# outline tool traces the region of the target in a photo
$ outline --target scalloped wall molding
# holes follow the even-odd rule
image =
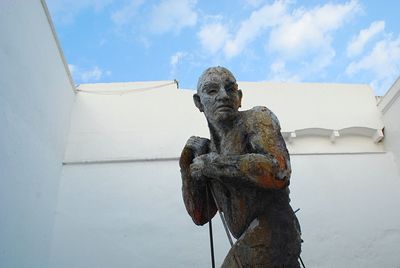
[[[326,137],[330,139],[333,144],[336,139],[342,136],[362,136],[369,137],[376,143],[380,142],[384,136],[382,129],[377,129],[366,127],[354,127],[350,127],[337,130],[333,129],[319,128],[310,128],[300,129],[292,131],[283,131],[282,134],[284,138],[288,143],[292,143],[294,139],[301,137],[319,136]]]

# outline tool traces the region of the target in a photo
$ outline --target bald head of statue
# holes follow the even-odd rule
[[[212,123],[216,123],[231,120],[238,116],[239,112],[238,110],[241,105],[242,91],[238,89],[238,86],[235,78],[229,70],[223,67],[217,66],[219,67],[211,67],[205,70],[199,78],[197,86],[197,92],[193,97],[196,106],[200,111],[204,113],[208,121]]]

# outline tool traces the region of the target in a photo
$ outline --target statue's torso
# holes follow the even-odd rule
[[[230,229],[235,238],[239,238],[251,223],[257,216],[270,214],[269,210],[280,207],[289,207],[288,189],[278,190],[268,190],[247,182],[238,179],[235,183],[227,184],[213,179],[212,184],[218,204],[223,211],[227,222]],[[215,146],[211,146],[211,150],[223,155],[241,155],[251,153],[263,153],[269,150],[268,138],[272,133],[268,131],[273,119],[263,114],[261,117],[259,109],[254,108],[251,110],[242,112],[236,126],[228,133],[221,137],[219,151]]]
[[[223,183],[217,180],[212,180],[212,185],[219,206],[222,210],[229,228],[234,237],[238,239],[226,257],[222,266],[223,268],[246,267],[278,267],[299,268],[297,259],[300,253],[300,237],[297,220],[292,209],[289,204],[289,191],[287,187],[281,190],[263,188],[244,179],[239,178],[233,183]],[[267,154],[273,152],[273,150],[287,152],[282,138],[278,144],[270,142],[278,139],[271,138],[271,135],[276,135],[272,128],[273,120],[278,120],[266,108],[258,107],[241,113],[241,117],[234,129],[220,140],[220,147],[218,151],[213,145],[211,150],[223,155],[241,155],[251,153]],[[288,160],[289,154],[281,155]]]

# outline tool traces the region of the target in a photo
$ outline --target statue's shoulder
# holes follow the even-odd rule
[[[186,143],[186,145],[184,146],[197,150],[206,150],[207,147],[207,150],[210,143],[210,140],[206,138],[195,136],[191,136]]]
[[[246,121],[253,123],[251,124],[260,125],[258,124],[267,125],[271,125],[280,128],[279,120],[276,116],[271,110],[264,106],[256,106],[252,108],[252,109],[244,111],[243,114],[246,119]]]

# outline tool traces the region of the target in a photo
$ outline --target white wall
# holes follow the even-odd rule
[[[79,90],[86,91],[78,93],[73,113],[72,125],[66,153],[65,162],[138,159],[173,158],[179,156],[182,146],[191,135],[208,136],[209,134],[205,118],[194,105],[192,100],[193,90],[181,90],[171,81],[93,84],[80,85]],[[383,126],[372,89],[366,85],[332,84],[310,84],[258,83],[242,82],[238,85],[243,89],[243,109],[248,109],[258,105],[268,106],[278,116],[283,131],[294,132],[309,128],[308,135],[296,137],[288,146],[291,153],[307,153],[380,152],[384,150],[382,143],[375,143],[372,136],[365,136],[363,132],[339,136],[333,144],[328,136],[317,136],[313,129],[320,128],[332,131],[354,127],[374,131],[380,130]],[[159,88],[151,88],[164,85]]]
[[[41,1],[3,0],[0,4],[0,121],[1,130],[0,135],[0,267],[37,268],[47,267],[59,183],[72,104],[74,96],[72,85],[62,59]]]
[[[293,208],[302,208],[297,214],[301,224],[304,240],[302,257],[307,267],[327,268],[332,267],[374,267],[398,267],[400,263],[400,215],[397,210],[400,202],[400,182],[396,166],[390,153],[377,154],[317,155],[302,155],[292,156],[292,164],[293,174],[291,182],[291,196]]]
[[[169,161],[76,165],[66,165],[63,170],[62,182],[59,199],[54,235],[53,251],[50,266],[60,268],[81,268],[94,267],[98,268],[151,267],[210,267],[210,257],[207,226],[197,227],[187,214],[182,201],[181,192],[181,180],[177,160]],[[228,250],[229,244],[218,218],[215,218],[214,225],[216,237],[216,253],[219,265]]]
[[[382,111],[382,115],[385,126],[385,145],[387,149],[392,152],[398,167],[399,167],[399,175],[400,173],[400,119],[399,121],[400,113],[400,78],[398,78],[379,103],[379,107]]]
[[[101,268],[116,267],[210,267],[209,249],[207,227],[198,227],[194,225],[184,208],[181,196],[181,181],[177,161],[155,161],[153,162],[87,164],[65,165],[63,172],[55,229],[51,266],[61,268],[72,267],[76,268],[95,267]],[[300,155],[292,156],[293,173],[291,187],[292,207],[301,209],[297,214],[301,223],[304,241],[302,257],[307,267],[327,268],[332,267],[397,267],[400,262],[400,216],[398,212],[400,181],[390,154],[378,153],[379,154],[315,155]],[[213,223],[214,228],[217,266],[221,263],[228,250],[229,246],[219,218],[215,217]]]
[[[194,109],[191,100],[192,92],[178,90],[171,85],[163,89],[138,91],[131,95],[94,95],[80,93],[76,100],[65,159],[66,165],[62,168],[71,107],[74,100],[73,86],[46,13],[41,1],[3,0],[0,4],[0,121],[2,128],[0,136],[0,267],[39,267],[206,267],[210,265],[207,227],[196,227],[185,212],[181,198],[179,170],[177,160],[180,149],[189,135],[208,136],[204,117]],[[302,257],[308,267],[397,267],[400,262],[400,218],[396,208],[400,200],[398,167],[400,150],[397,117],[400,111],[397,98],[391,97],[383,118],[386,126],[385,150],[382,143],[374,143],[373,131],[382,129],[383,124],[376,109],[371,89],[363,85],[244,83],[240,87],[255,89],[249,96],[245,91],[244,109],[256,105],[267,105],[280,117],[283,130],[290,133],[307,128],[311,129],[306,136],[296,138],[288,146],[292,154],[293,174],[291,188],[292,207],[301,209],[298,214],[303,230],[304,245]],[[221,263],[229,247],[219,219],[215,218],[214,224],[217,264]],[[354,127],[360,127],[348,135],[342,135],[333,143],[325,135],[316,135],[313,129],[339,130]],[[158,85],[152,83],[121,83],[116,90]],[[115,88],[115,84],[101,85],[85,85],[80,88],[96,91],[100,88]],[[82,162],[100,162],[96,164],[75,163]]]
[[[80,92],[74,107],[72,123],[62,176],[51,258],[51,267],[210,267],[207,227],[196,227],[185,211],[181,197],[181,183],[177,158],[189,135],[209,136],[204,117],[197,111],[191,100],[193,91],[177,90],[168,80],[159,82],[83,85],[79,89],[105,95]],[[293,170],[291,189],[292,207],[301,209],[298,213],[303,230],[304,242],[302,257],[308,267],[394,267],[399,264],[400,220],[396,207],[400,200],[400,182],[392,152],[385,152],[382,142],[375,143],[373,137],[354,134],[340,137],[332,143],[328,137],[311,134],[293,140],[289,147],[291,153]],[[248,83],[249,88],[244,93],[244,109],[257,105],[266,105],[279,115],[283,130],[312,127],[335,129],[358,126],[377,130],[383,125],[370,87],[359,85],[293,84]],[[219,219],[215,217],[217,264],[221,263],[229,247]],[[169,84],[165,87],[148,90],[137,89]]]

